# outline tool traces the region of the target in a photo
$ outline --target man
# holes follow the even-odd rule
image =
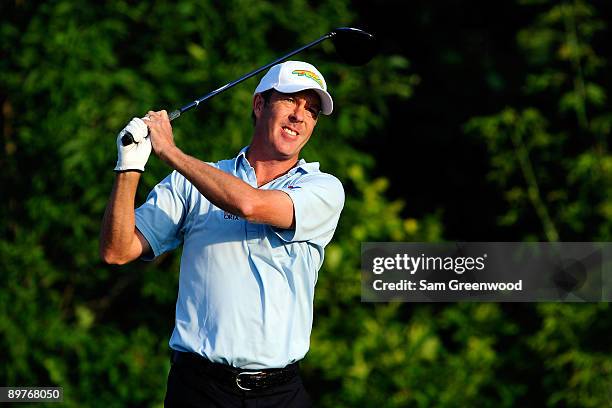
[[[251,143],[232,159],[208,164],[184,153],[174,144],[171,126],[165,111],[149,112],[143,121],[135,117],[117,137],[118,155],[115,182],[103,221],[100,246],[101,257],[108,263],[123,264],[139,258],[150,260],[183,243],[175,326],[169,345],[173,351],[165,406],[285,406],[290,407],[311,406],[299,376],[297,363],[307,353],[312,323],[314,288],[324,255],[324,248],[332,238],[344,203],[344,190],[337,178],[319,171],[317,163],[307,163],[298,155],[311,136],[320,114],[330,115],[334,106],[324,79],[315,66],[299,61],[288,61],[271,68],[256,88],[253,100],[255,127]],[[151,150],[175,170],[154,188],[143,205],[134,212],[134,200],[139,179]],[[131,132],[136,143],[125,148],[120,141],[125,131]]]

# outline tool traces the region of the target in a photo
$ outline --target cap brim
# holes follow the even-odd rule
[[[316,92],[319,96],[321,101],[321,112],[325,115],[330,115],[333,110],[333,101],[329,93],[319,88],[315,87],[311,87],[300,85],[287,85],[283,86],[274,86],[273,88],[280,92],[285,93],[294,93],[299,92],[305,90],[311,89]]]

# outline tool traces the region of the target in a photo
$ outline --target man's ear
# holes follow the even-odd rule
[[[265,103],[264,99],[260,93],[258,93],[254,95],[253,100],[253,111],[257,120],[260,116],[264,108],[265,104]]]

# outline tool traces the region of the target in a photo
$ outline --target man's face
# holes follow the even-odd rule
[[[315,127],[321,107],[320,98],[314,90],[307,90],[290,94],[286,94],[273,90],[268,104],[264,104],[263,96],[257,94],[254,99],[254,112],[257,119],[255,130],[255,137],[263,140],[266,150],[280,159],[284,160],[296,158],[303,147],[309,139]]]

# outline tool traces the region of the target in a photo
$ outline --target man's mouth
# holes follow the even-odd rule
[[[283,126],[282,129],[288,134],[292,136],[297,136],[299,133],[296,131],[290,128]]]

